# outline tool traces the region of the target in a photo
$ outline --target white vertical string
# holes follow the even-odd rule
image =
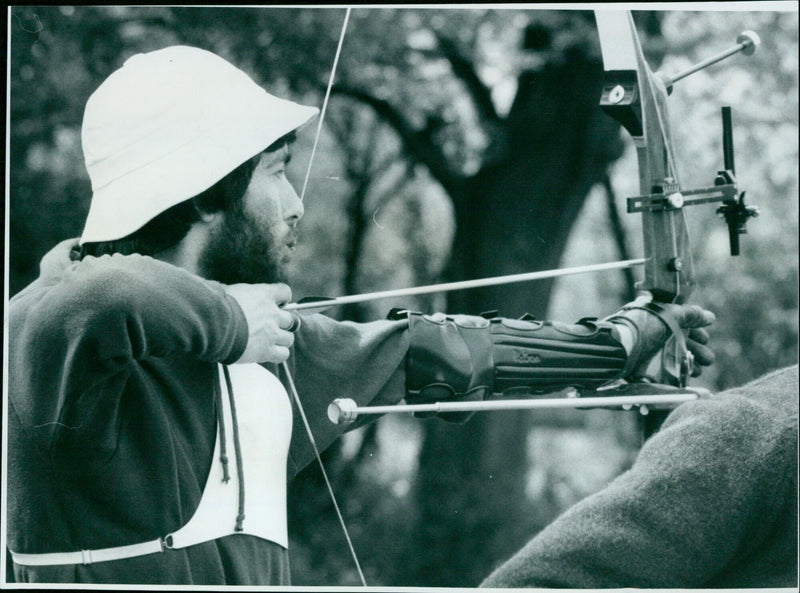
[[[294,400],[296,404],[308,437],[324,479],[328,491],[353,560],[362,586],[367,587],[366,581],[332,486],[322,461],[321,456],[303,406],[287,363],[283,362],[282,366]],[[346,11],[322,107],[313,145],[299,200],[303,201],[320,136],[323,122],[325,116],[330,95],[349,19],[351,8],[347,7]]]
[[[337,48],[322,107],[310,158],[300,195],[300,200],[303,202],[313,162],[320,136],[323,122],[325,116],[334,78],[342,48],[351,9],[352,8],[348,7],[345,15]]]
[[[313,449],[337,515],[353,560],[355,564],[360,580],[363,586],[368,587],[342,514],[326,471],[318,448],[303,407],[287,363],[283,361],[282,366],[288,382],[292,396],[296,403],[308,437]]]

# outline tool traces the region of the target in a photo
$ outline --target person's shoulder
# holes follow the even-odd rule
[[[218,284],[204,279],[187,270],[152,257],[138,254],[90,256],[61,265],[57,274],[51,270],[40,277],[15,297],[10,304],[12,318],[24,323],[54,322],[58,319],[94,317],[102,316],[106,312],[138,311],[143,307],[154,307],[165,299],[173,300],[178,295],[195,295],[201,300],[224,298],[224,292]]]
[[[758,411],[759,415],[772,417],[783,424],[796,425],[798,416],[798,394],[800,387],[798,380],[798,364],[772,371],[739,387],[733,388],[719,394],[715,399],[721,402],[729,401],[731,406],[740,408],[744,411]]]
[[[775,370],[744,385],[736,389],[737,391],[748,392],[751,397],[758,399],[768,399],[776,398],[780,400],[789,400],[794,403],[795,411],[797,408],[797,397],[799,388],[798,375],[798,365],[796,364],[787,367]]]
[[[787,367],[772,371],[745,384],[722,391],[708,398],[704,398],[681,406],[676,410],[677,416],[705,414],[735,418],[745,415],[772,416],[776,418],[796,419],[798,414],[798,365]]]
[[[12,314],[24,310],[31,302],[35,302],[53,286],[57,284],[63,277],[65,272],[74,264],[71,257],[71,251],[77,247],[77,239],[67,239],[57,244],[44,255],[39,264],[39,276],[15,295],[9,301],[9,308]]]
[[[795,366],[772,372],[741,386],[721,392],[709,398],[686,403],[677,408],[666,421],[662,430],[675,436],[680,448],[685,449],[696,441],[698,448],[715,457],[723,455],[731,459],[747,459],[754,465],[758,465],[769,459],[785,458],[790,459],[796,458],[798,413],[798,372]]]

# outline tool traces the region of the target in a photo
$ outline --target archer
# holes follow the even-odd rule
[[[272,96],[232,65],[212,53],[190,47],[172,47],[131,57],[96,90],[87,103],[82,127],[85,162],[94,191],[82,238],[59,243],[42,261],[40,277],[10,302],[9,542],[17,581],[44,582],[286,585],[289,581],[285,483],[312,458],[286,390],[294,381],[275,365],[288,362],[316,440],[325,448],[343,431],[326,420],[325,407],[338,396],[355,397],[360,404],[414,403],[443,398],[476,400],[512,389],[539,393],[570,386],[590,390],[640,373],[672,334],[665,322],[691,330],[689,343],[700,368],[713,362],[705,330],[714,315],[696,306],[665,305],[657,315],[639,303],[601,321],[587,319],[574,325],[464,316],[426,316],[412,311],[367,324],[340,323],[318,313],[300,317],[281,308],[292,297],[283,272],[294,251],[304,207],[285,175],[294,135],[318,110]]]

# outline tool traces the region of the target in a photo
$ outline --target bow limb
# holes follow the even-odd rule
[[[288,363],[283,362],[281,366],[292,397],[296,405],[315,456],[326,484],[327,489],[335,510],[361,583],[365,588],[367,584],[345,522],[322,460],[321,455],[306,415],[305,410],[291,374]],[[312,167],[332,87],[349,19],[351,10],[349,6],[346,10],[336,51],[328,82],[312,149],[305,175],[300,197],[301,202],[304,198]]]

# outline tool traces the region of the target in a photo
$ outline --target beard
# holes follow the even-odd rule
[[[213,230],[209,241],[200,258],[199,267],[203,277],[226,284],[246,283],[253,284],[286,282],[286,268],[281,260],[276,238],[266,225],[260,225],[246,214],[240,206],[236,205],[226,213],[222,223]]]

